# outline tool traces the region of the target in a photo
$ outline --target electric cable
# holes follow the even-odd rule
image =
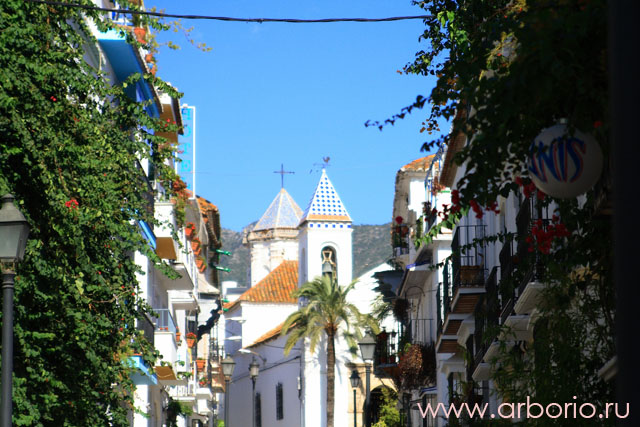
[[[144,15],[165,18],[173,18],[195,20],[212,20],[232,22],[279,23],[323,23],[346,22],[386,22],[407,20],[420,19],[424,20],[433,18],[432,15],[399,16],[379,18],[334,18],[312,19],[280,18],[242,18],[204,15],[174,14],[159,12],[128,9],[115,9],[64,2],[44,0],[25,0],[29,2],[48,5],[99,11],[136,15]]]

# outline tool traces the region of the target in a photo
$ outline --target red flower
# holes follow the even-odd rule
[[[452,202],[454,205],[458,205],[459,203],[459,194],[458,190],[452,190],[451,195]]]
[[[602,121],[598,120],[593,123],[593,127],[596,129],[600,128],[603,124]]]
[[[70,199],[69,201],[65,202],[65,206],[70,209],[77,209],[79,205],[79,204],[76,199]]]
[[[54,96],[51,96],[50,99],[54,102],[58,101],[56,100],[58,99]]]

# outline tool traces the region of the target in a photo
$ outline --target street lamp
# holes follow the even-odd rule
[[[14,197],[10,194],[6,194],[1,198],[0,219],[0,263],[7,266],[2,275],[3,303],[3,308],[1,380],[2,386],[2,397],[0,421],[2,426],[12,426],[12,383],[13,361],[13,309],[15,265],[23,259],[29,232],[28,224],[22,213],[13,205]]]
[[[356,396],[356,390],[360,385],[361,380],[357,370],[354,369],[350,377],[350,381],[353,388],[353,401],[354,423],[354,427],[357,427],[357,419]]]
[[[252,419],[253,421],[251,426],[256,427],[256,407],[255,396],[256,398],[255,390],[255,386],[256,382],[259,372],[259,365],[254,357],[250,365],[249,364],[249,369],[250,377],[252,381],[252,415],[253,413]]]
[[[366,375],[365,416],[365,423],[366,427],[371,427],[369,410],[370,400],[370,385],[371,363],[373,360],[376,344],[376,339],[368,332],[358,344],[360,348],[361,356],[365,364]]]
[[[235,368],[235,362],[230,356],[226,356],[221,362],[223,374],[225,378],[225,408],[224,423],[225,427],[229,427],[229,386],[232,374]]]

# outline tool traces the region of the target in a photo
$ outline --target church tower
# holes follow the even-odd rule
[[[285,260],[298,260],[298,250],[297,228],[303,212],[286,190],[282,188],[253,229],[246,234],[243,243],[249,247],[251,263],[250,270],[250,286],[252,287],[265,277]]]
[[[317,276],[330,275],[337,278],[339,284],[344,285],[349,284],[352,279],[352,221],[337,192],[323,168],[321,177],[309,204],[302,216],[298,227],[299,253],[299,285],[312,280]]]

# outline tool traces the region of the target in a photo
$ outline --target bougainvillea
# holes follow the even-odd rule
[[[141,298],[135,274],[141,270],[133,261],[132,254],[139,251],[158,264],[159,260],[139,230],[138,222],[155,223],[149,202],[150,186],[139,164],[148,161],[154,164],[155,178],[168,184],[175,176],[164,164],[172,149],[152,131],[161,124],[147,115],[144,103],[136,103],[126,95],[124,86],[141,79],[174,96],[176,92],[150,74],[132,76],[121,85],[111,87],[101,69],[92,67],[82,59],[93,52],[96,43],[87,24],[90,19],[103,31],[114,25],[100,12],[11,0],[0,4],[0,194],[13,193],[31,228],[25,259],[19,265],[15,299],[14,426],[127,426],[127,413],[132,410],[133,387],[127,362],[130,355],[139,354],[151,365],[157,355],[134,325],[149,309]],[[131,44],[139,43],[131,33],[115,27]],[[157,24],[139,16],[138,25],[159,28]],[[75,3],[94,5],[90,0],[79,0]],[[172,122],[165,131],[177,131]],[[129,1],[117,2],[127,8]]]

